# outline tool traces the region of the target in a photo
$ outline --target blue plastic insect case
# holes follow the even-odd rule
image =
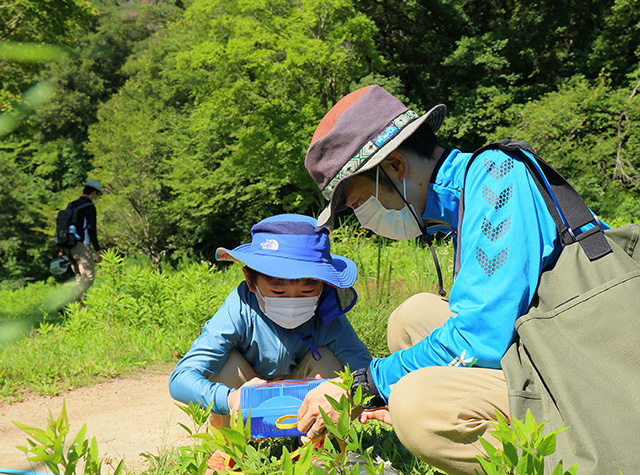
[[[297,421],[297,412],[306,394],[326,379],[320,379],[303,378],[298,379],[275,381],[253,386],[246,386],[241,388],[241,395],[240,399],[241,411],[244,418],[250,417],[251,425],[250,431],[252,439],[261,438],[295,436],[305,435],[296,429]]]

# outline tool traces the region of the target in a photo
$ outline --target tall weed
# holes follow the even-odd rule
[[[388,354],[386,343],[386,328],[389,315],[399,304],[412,295],[423,292],[437,293],[438,280],[431,254],[427,246],[416,240],[395,242],[372,234],[360,227],[343,226],[332,232],[332,252],[351,258],[358,266],[358,278],[355,287],[359,297],[357,304],[349,314],[349,318],[359,336],[367,345],[373,356],[384,356]],[[453,248],[450,243],[440,242],[436,246],[436,251],[443,275],[445,290],[450,289],[452,283],[453,263]]]

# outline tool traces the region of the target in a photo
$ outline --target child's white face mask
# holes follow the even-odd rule
[[[310,320],[315,313],[320,295],[309,297],[266,297],[262,295],[256,284],[256,290],[258,294],[264,302],[263,311],[273,322],[286,329],[292,329],[297,327]]]

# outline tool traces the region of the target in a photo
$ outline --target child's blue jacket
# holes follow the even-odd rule
[[[290,374],[295,366],[308,351],[327,346],[343,364],[355,369],[369,364],[371,357],[365,345],[357,336],[339,304],[336,289],[326,284],[321,296],[317,310],[313,318],[301,326],[291,330],[285,329],[271,321],[262,311],[255,295],[249,289],[246,282],[242,283],[230,293],[211,319],[206,322],[200,335],[193,343],[190,349],[177,365],[170,377],[169,387],[172,398],[187,403],[191,401],[206,407],[213,401],[212,411],[223,415],[229,413],[228,396],[231,390],[225,384],[209,382],[208,377],[218,373],[224,365],[231,350],[236,350],[245,358],[261,378],[271,380]]]
[[[396,352],[385,358],[375,358],[370,365],[373,380],[382,398],[387,400],[395,383],[403,376],[417,369],[430,366],[474,366],[490,368],[501,368],[500,361],[515,336],[515,320],[526,312],[535,293],[541,272],[554,264],[561,248],[554,222],[536,185],[523,162],[499,150],[489,150],[480,154],[470,166],[465,184],[464,176],[471,154],[452,150],[443,161],[429,187],[426,208],[421,218],[444,222],[455,232],[461,231],[459,255],[461,265],[451,290],[449,305],[453,316],[443,325],[413,347]],[[463,185],[465,189],[462,229],[458,230],[460,195]]]

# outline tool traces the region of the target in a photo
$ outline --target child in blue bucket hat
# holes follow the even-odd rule
[[[230,250],[218,247],[215,258],[220,261],[234,261],[242,263],[245,280],[232,291],[218,310],[205,324],[201,334],[175,368],[170,378],[169,386],[172,397],[185,403],[199,403],[205,407],[213,402],[210,423],[214,426],[228,425],[230,411],[238,410],[240,403],[240,386],[266,381],[320,376],[332,377],[347,364],[354,369],[370,364],[371,357],[365,345],[358,337],[345,315],[355,304],[357,296],[352,287],[357,277],[357,267],[350,259],[330,253],[329,231],[313,218],[294,214],[283,214],[264,219],[251,228],[252,242]]]

